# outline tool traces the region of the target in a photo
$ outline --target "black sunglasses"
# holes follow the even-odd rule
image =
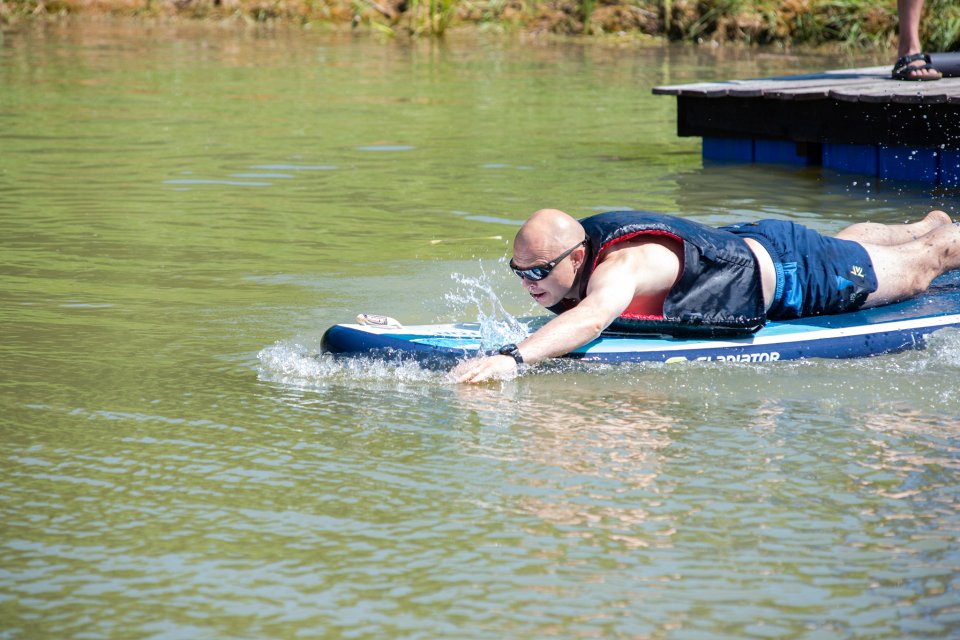
[[[511,259],[509,266],[518,277],[527,279],[533,281],[539,281],[545,279],[559,263],[571,254],[575,250],[586,243],[586,239],[584,239],[554,259],[542,266],[537,266],[524,269],[518,268]]]

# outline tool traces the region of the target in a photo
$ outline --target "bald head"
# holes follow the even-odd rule
[[[528,259],[522,264],[529,264],[537,260],[550,259],[584,239],[585,232],[581,224],[575,219],[562,211],[555,209],[541,209],[533,214],[521,227],[514,240],[514,256]]]

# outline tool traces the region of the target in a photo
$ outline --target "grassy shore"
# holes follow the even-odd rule
[[[678,41],[813,45],[837,43],[854,47],[890,47],[896,40],[897,17],[895,0],[551,0],[0,0],[0,24],[8,28],[39,18],[75,14],[104,14],[146,17],[176,16],[197,19],[232,19],[250,22],[288,21],[306,24],[337,24],[377,30],[392,35],[441,36],[451,27],[466,24],[498,29],[574,35],[620,34],[665,38]],[[921,33],[928,51],[960,50],[960,4],[954,0],[927,0]]]

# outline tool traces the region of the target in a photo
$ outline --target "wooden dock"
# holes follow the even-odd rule
[[[702,137],[704,160],[819,165],[835,170],[877,176],[883,179],[913,181],[946,186],[960,186],[960,76],[932,82],[905,82],[890,79],[890,67],[873,67],[800,75],[654,87],[653,94],[677,96],[677,135]]]

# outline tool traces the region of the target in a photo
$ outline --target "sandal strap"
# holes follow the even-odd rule
[[[891,76],[894,80],[907,81],[927,81],[938,80],[943,77],[939,70],[934,67],[929,54],[923,52],[904,56],[898,59],[891,72]],[[924,64],[911,66],[911,63],[918,62],[923,60]],[[924,72],[932,72],[933,75],[929,77],[924,77]]]
[[[931,61],[929,54],[922,52],[908,55],[902,57],[897,60],[894,66],[894,72],[905,67],[916,61],[923,60],[929,65]],[[917,69],[922,68],[918,66]]]

